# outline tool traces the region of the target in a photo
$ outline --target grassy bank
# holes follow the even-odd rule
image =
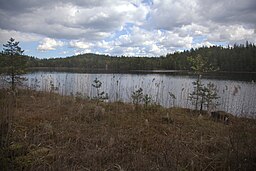
[[[121,103],[103,103],[71,97],[66,97],[55,94],[29,91],[21,91],[15,95],[2,89],[0,93],[1,135],[0,170],[117,170],[238,170],[253,170],[256,166],[256,120],[231,117],[229,126],[219,122],[215,122],[205,115],[199,116],[197,112],[186,109],[173,108],[167,109],[157,106],[144,107]],[[170,117],[167,119],[167,112]]]

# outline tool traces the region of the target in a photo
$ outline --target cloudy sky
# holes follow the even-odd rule
[[[142,56],[158,56],[177,51],[203,46],[220,45],[227,46],[228,44],[243,43],[247,40],[252,43],[256,43],[256,0],[0,0],[0,43],[4,45],[11,36],[20,42],[20,46],[25,50],[25,54],[42,58],[71,56],[71,55],[83,53],[96,53],[113,55]]]

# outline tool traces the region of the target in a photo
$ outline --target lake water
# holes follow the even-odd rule
[[[54,91],[64,95],[75,95],[83,97],[96,97],[96,88],[92,87],[93,82],[96,78],[102,82],[101,90],[108,94],[109,101],[117,101],[132,102],[131,93],[141,88],[143,89],[143,94],[147,94],[152,98],[152,102],[159,104],[166,107],[173,107],[194,108],[194,107],[189,100],[189,95],[193,90],[192,82],[196,80],[194,76],[170,74],[107,74],[72,73],[62,72],[36,72],[25,75],[27,76],[28,80],[26,85],[37,90],[52,91],[54,86]],[[219,76],[203,77],[202,81],[205,85],[210,82],[215,84],[217,88],[218,97],[219,95],[217,110],[222,110],[237,115],[245,115],[256,116],[256,83],[254,83],[249,79],[245,80],[246,77],[236,78],[236,80],[227,78],[227,74],[223,76]],[[177,98],[173,101],[167,92],[171,92]]]

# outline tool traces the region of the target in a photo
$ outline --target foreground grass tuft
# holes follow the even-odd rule
[[[213,121],[206,115],[201,116],[196,112],[186,109],[174,108],[166,109],[159,106],[136,106],[119,102],[113,103],[102,103],[48,93],[28,91],[20,91],[15,95],[5,90],[0,90],[1,137],[0,167],[4,170],[253,170],[256,166],[256,120],[232,117],[229,125]],[[162,120],[168,116],[168,122]]]

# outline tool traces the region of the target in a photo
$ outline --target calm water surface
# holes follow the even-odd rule
[[[54,91],[64,95],[78,95],[84,97],[96,97],[96,89],[92,86],[93,82],[96,78],[102,82],[101,90],[108,94],[109,101],[117,101],[130,102],[132,101],[131,96],[132,92],[142,87],[144,94],[148,94],[152,97],[152,101],[166,107],[171,107],[173,106],[187,108],[194,108],[188,99],[189,95],[193,90],[192,82],[196,80],[194,76],[178,75],[154,74],[97,74],[77,73],[55,72],[34,72],[25,76],[28,78],[27,85],[28,86],[37,90],[51,91],[53,87],[55,87]],[[203,83],[206,84],[210,82],[214,83],[217,87],[219,99],[218,100],[219,105],[216,109],[229,112],[235,115],[245,115],[256,116],[256,84],[251,81],[230,80],[225,77],[215,77],[210,78],[203,77]],[[172,100],[167,92],[173,93],[176,96],[176,100]]]

